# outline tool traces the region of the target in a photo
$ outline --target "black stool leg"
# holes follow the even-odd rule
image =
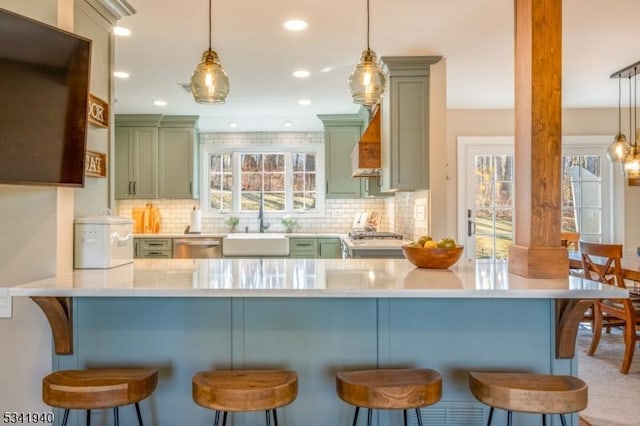
[[[512,411],[508,411],[507,414],[507,422],[508,426],[512,426]]]
[[[546,415],[544,414],[542,414],[542,425],[545,426],[546,426]]]
[[[214,426],[218,426],[219,423],[220,411],[216,410],[215,412],[214,421]]]
[[[227,415],[228,413],[226,410],[223,415],[223,426],[226,426]]]
[[[268,410],[265,411],[266,417],[266,426],[270,426],[271,424],[271,420],[270,411]]]
[[[63,417],[62,426],[66,426],[67,424],[69,413],[69,409],[65,409]]]
[[[86,411],[86,426],[90,426],[91,412],[90,408],[89,410],[88,408]]]
[[[276,409],[273,409],[274,426],[278,426],[277,414]]]
[[[360,407],[357,406],[355,409],[354,419],[353,422],[353,426],[355,426],[357,425],[357,421]]]
[[[143,426],[143,424],[140,410],[139,405],[136,401],[135,406],[136,412],[138,420],[138,422],[139,426]]]
[[[408,426],[407,415],[407,411],[405,408],[403,411],[403,422],[404,426]]]
[[[566,419],[564,414],[560,414],[560,417],[562,426],[566,426]]]
[[[416,412],[418,423],[419,426],[423,426],[423,424],[420,409],[418,408],[415,409]]]
[[[114,407],[113,412],[114,410],[114,422],[115,426],[119,426],[119,412],[118,407]]]
[[[494,411],[494,407],[491,406],[490,409],[488,418],[487,422],[487,426],[490,426],[492,422],[492,419]]]
[[[367,426],[372,426],[372,409],[368,408]]]

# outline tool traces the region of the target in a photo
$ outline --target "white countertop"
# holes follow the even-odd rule
[[[478,261],[474,262],[460,261],[449,270],[433,270],[416,268],[405,259],[306,259],[267,258],[263,259],[222,259],[204,260],[182,259],[139,259],[131,264],[104,270],[76,270],[70,273],[5,289],[11,296],[135,297],[361,297],[384,298],[419,297],[429,298],[539,298],[564,299],[628,297],[628,291],[574,277],[563,279],[530,279],[507,273],[507,262]]]

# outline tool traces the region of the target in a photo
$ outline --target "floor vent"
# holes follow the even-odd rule
[[[482,405],[472,402],[440,402],[437,406],[429,407],[421,409],[423,423],[432,426],[484,426],[484,411]],[[411,419],[410,425],[414,426],[418,426],[417,419],[414,414]]]

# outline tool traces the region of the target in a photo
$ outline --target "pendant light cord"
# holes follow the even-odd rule
[[[212,0],[209,0],[209,50],[211,50],[212,40]]]
[[[367,0],[367,50],[370,50],[370,45],[369,41],[370,33],[370,0]]]
[[[618,106],[619,126],[619,130],[618,134],[622,133],[621,132],[621,80],[622,76],[620,73],[618,77],[619,81],[619,87]]]
[[[630,126],[629,138],[633,139],[633,135],[632,126],[633,125],[632,120],[632,101],[631,99],[632,93],[631,76],[630,74],[628,78],[629,84],[629,128]],[[635,140],[629,142],[630,145],[635,145]]]
[[[633,113],[634,111],[633,124],[634,122],[633,128],[634,132],[637,132],[637,67],[634,67],[634,106]],[[637,134],[634,135],[633,144],[634,148],[636,148],[637,144]]]

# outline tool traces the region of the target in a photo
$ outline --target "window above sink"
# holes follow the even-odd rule
[[[320,144],[244,145],[234,146],[210,144],[204,144],[202,148],[202,180],[201,209],[210,215],[227,214],[231,213],[251,217],[259,213],[261,193],[264,197],[264,213],[271,217],[302,213],[309,215],[323,214],[324,208],[324,147]]]

